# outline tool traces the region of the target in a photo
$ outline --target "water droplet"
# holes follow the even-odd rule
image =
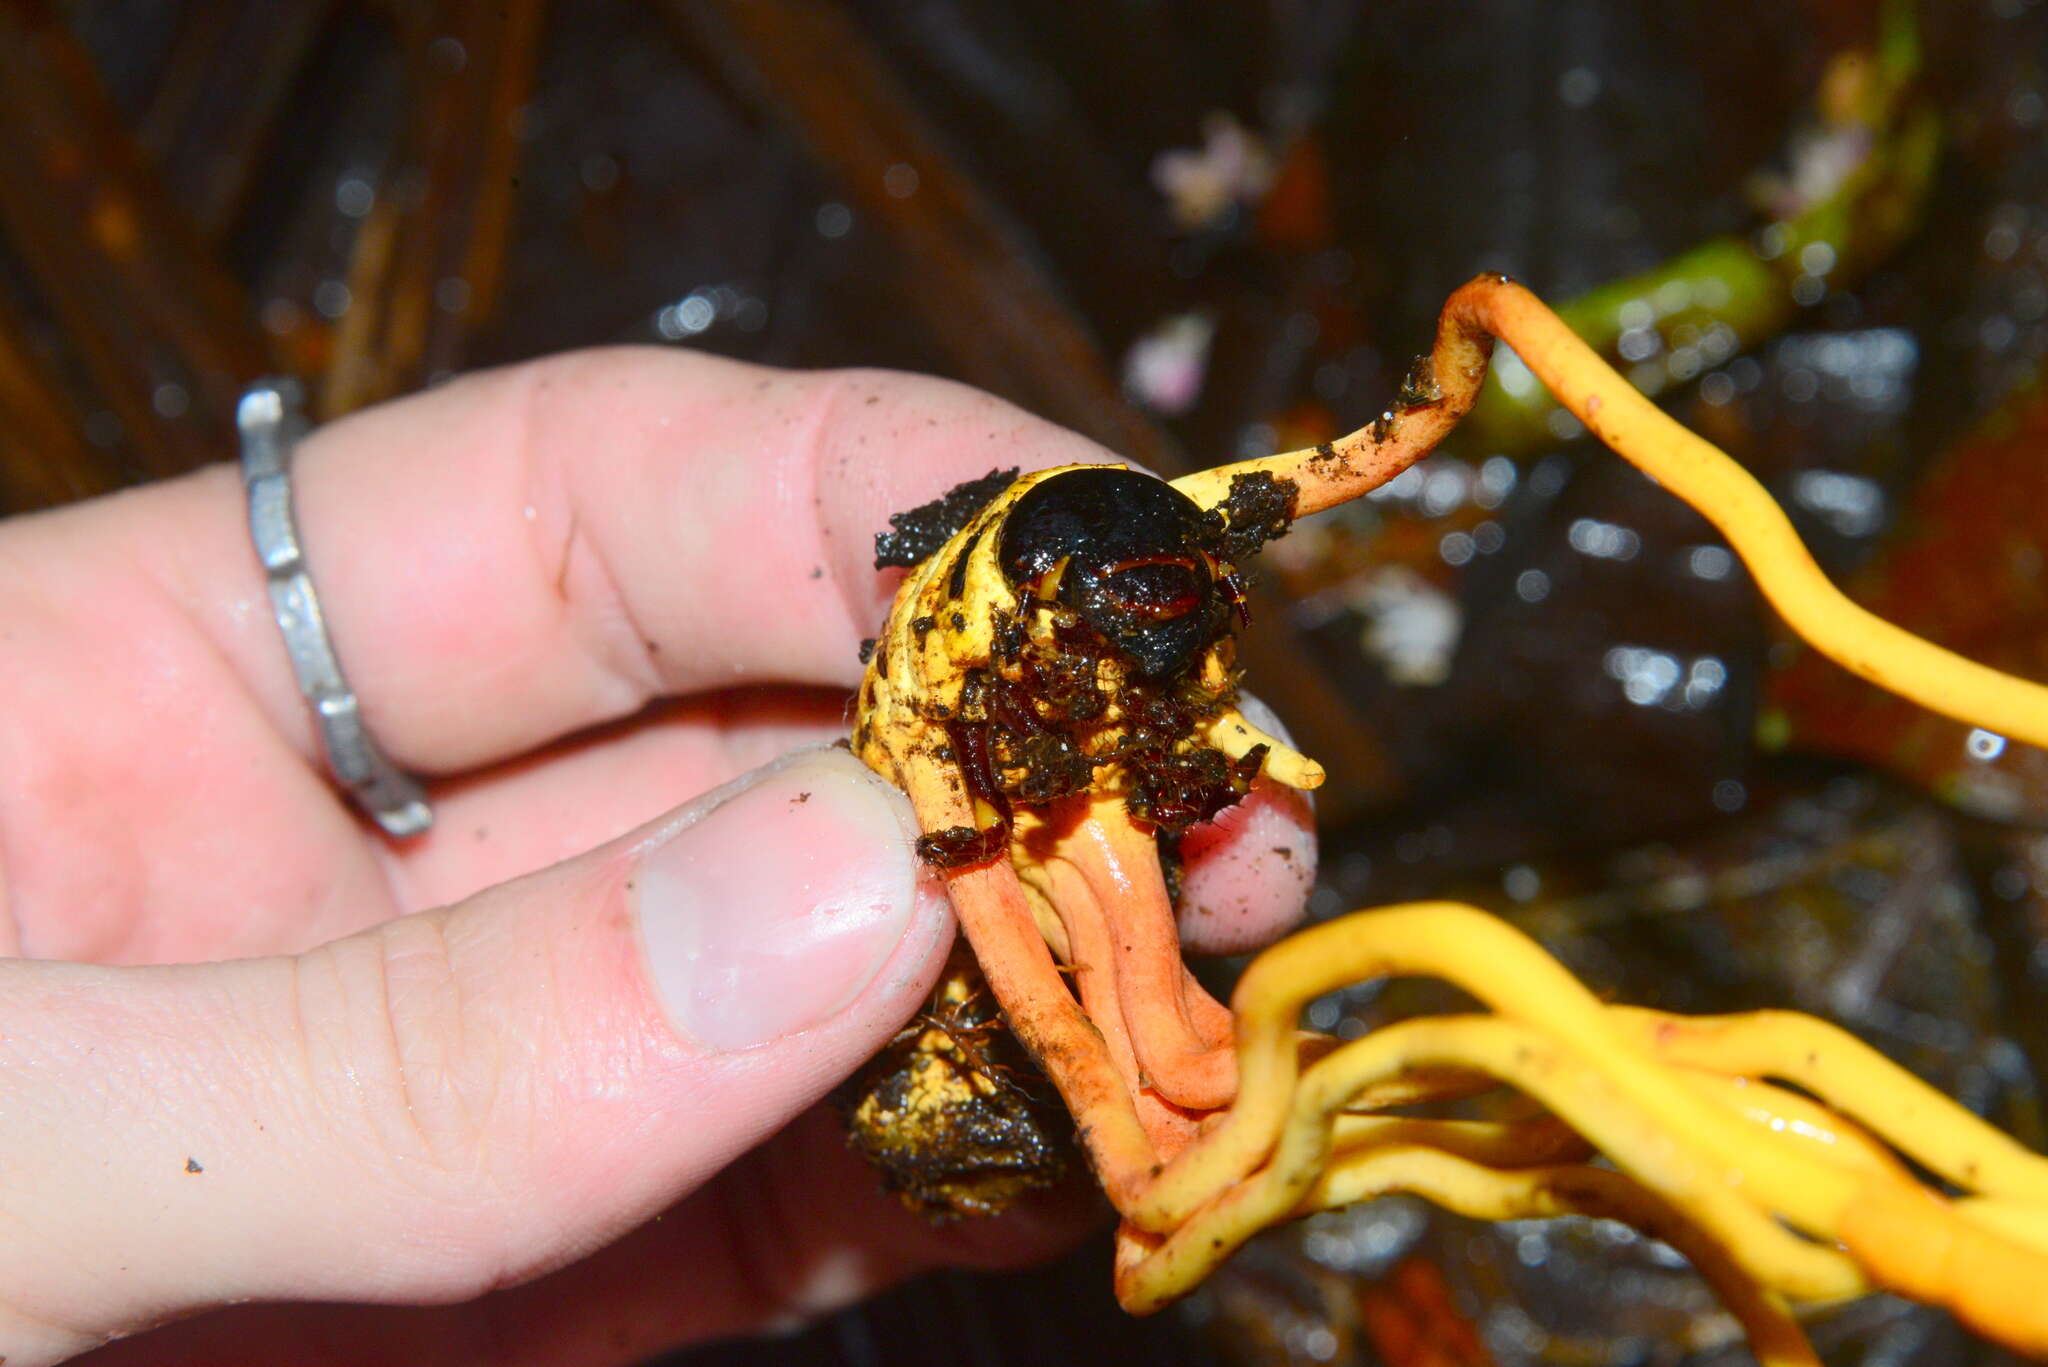
[[[156,386],[152,394],[152,406],[159,416],[168,419],[175,419],[185,414],[189,407],[189,394],[183,386],[174,382],[164,382]]]
[[[343,178],[336,185],[334,198],[337,211],[350,218],[362,218],[370,212],[375,202],[375,190],[371,183],[361,176],[351,175]]]
[[[320,283],[314,291],[313,302],[315,310],[330,321],[339,319],[347,312],[351,302],[351,292],[345,283],[337,279],[328,279]]]
[[[905,161],[891,164],[883,173],[883,187],[892,198],[905,199],[916,193],[920,182],[919,172]]]
[[[1973,728],[1966,739],[1966,750],[1970,757],[1979,761],[1987,762],[2000,758],[2006,747],[2006,737],[1982,728]]]
[[[816,229],[821,236],[829,240],[844,238],[853,226],[853,214],[849,207],[839,201],[828,201],[817,210],[815,218]]]
[[[620,179],[621,171],[620,164],[611,156],[600,153],[584,157],[579,168],[579,177],[585,189],[593,193],[604,193],[615,187]]]
[[[1594,71],[1582,66],[1574,66],[1563,73],[1559,80],[1558,89],[1560,99],[1568,108],[1581,109],[1588,107],[1599,95],[1601,88],[1600,78]]]
[[[1696,578],[1711,581],[1725,580],[1732,574],[1736,561],[1730,551],[1720,546],[1705,545],[1693,547],[1687,552],[1686,561],[1688,572]]]

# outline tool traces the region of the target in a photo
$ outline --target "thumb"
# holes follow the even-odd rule
[[[10,1364],[54,1361],[102,1339],[196,1308],[244,1298],[436,1303],[466,1299],[567,1263],[651,1217],[806,1108],[880,1046],[921,1001],[942,965],[952,928],[943,893],[914,857],[908,804],[843,750],[795,754],[600,850],[437,911],[402,918],[298,957],[144,969],[13,961],[0,966],[0,1220],[0,1352]]]

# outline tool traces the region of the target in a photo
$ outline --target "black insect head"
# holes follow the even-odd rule
[[[997,552],[1008,582],[1028,595],[1050,599],[1076,611],[1088,625],[1134,661],[1141,676],[1158,679],[1185,670],[1222,629],[1227,610],[1214,551],[1220,533],[1215,520],[1167,483],[1119,467],[1065,471],[1031,487],[1007,514]]]

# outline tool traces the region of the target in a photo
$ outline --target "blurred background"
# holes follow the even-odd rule
[[[2037,0],[1728,0],[1642,5],[1626,0],[847,0],[497,0],[0,0],[0,509],[23,512],[229,457],[239,388],[271,371],[303,376],[323,419],[478,366],[589,344],[639,340],[790,366],[892,365],[972,382],[1168,473],[1327,439],[1380,413],[1450,290],[1480,269],[1510,271],[1554,303],[1638,383],[1764,478],[1832,573],[1883,614],[1982,660],[2048,678],[2048,4]],[[1708,524],[1594,447],[1507,356],[1480,412],[1425,466],[1271,547],[1259,568],[1252,678],[1333,774],[1318,915],[1419,894],[1465,896],[1514,917],[1604,992],[1683,1011],[1787,1004],[1842,1021],[2038,1148],[2048,1047],[2048,756],[1882,697],[1788,642]],[[785,1341],[703,1348],[675,1363],[1004,1364],[1119,1357],[1134,1363],[1695,1364],[1747,1361],[1731,1323],[1665,1247],[1601,1222],[1473,1226],[1396,1198],[1268,1235],[1182,1307],[1140,1323],[1112,1305],[1106,1242],[1022,1277],[934,1276]],[[1942,1316],[1879,1298],[1816,1316],[1812,1333],[1833,1364],[2000,1363]],[[1313,1024],[1349,1035],[1443,1000],[1405,983],[1318,1003]]]

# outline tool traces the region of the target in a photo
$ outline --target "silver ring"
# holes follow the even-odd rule
[[[269,596],[300,691],[314,712],[330,774],[364,812],[392,837],[416,836],[432,826],[432,812],[419,783],[388,760],[372,740],[362,722],[358,700],[342,673],[303,554],[293,512],[290,467],[295,447],[307,430],[301,386],[291,379],[265,379],[245,390],[237,410],[242,472],[249,505],[249,521],[256,552],[266,572]]]

